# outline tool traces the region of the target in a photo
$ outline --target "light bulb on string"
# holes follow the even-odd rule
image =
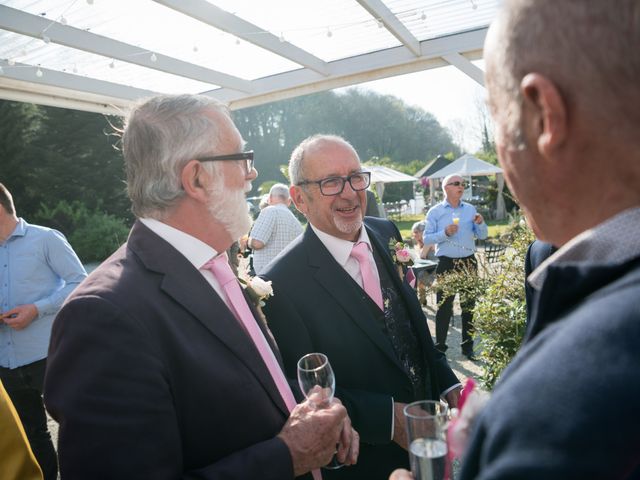
[[[282,32],[281,31],[279,39],[280,43],[284,43],[285,42],[285,38]]]
[[[67,19],[63,16],[61,16],[59,20],[59,22],[63,25],[67,25]]]
[[[157,61],[157,57],[155,53],[152,53],[150,57],[151,62],[155,62]]]
[[[328,26],[327,29],[326,35],[329,39],[330,38],[334,35],[333,34],[330,28]]]
[[[112,59],[109,65],[109,68],[114,69],[115,67],[115,61]]]
[[[478,8],[478,7],[475,1],[474,0],[470,0],[471,6],[472,4],[472,9],[475,10]]]
[[[193,50],[194,53],[196,53],[200,50],[199,49],[197,45],[194,45],[192,50]]]
[[[39,78],[43,77],[43,73],[41,69],[40,68],[39,66],[36,71],[36,76]]]
[[[72,72],[75,74],[79,73],[78,72],[77,65],[76,67],[75,63],[72,69]]]
[[[383,28],[383,23],[381,19],[379,19],[378,18],[377,23],[378,28]]]
[[[422,21],[426,20],[427,17],[424,11],[421,12],[421,17],[420,17]]]
[[[43,34],[42,39],[45,44],[49,44],[51,40],[47,35],[44,35]]]
[[[241,42],[239,38],[236,37],[235,42],[236,45],[240,45]]]

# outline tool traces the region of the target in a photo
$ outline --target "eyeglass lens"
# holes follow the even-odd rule
[[[360,191],[366,189],[369,185],[370,176],[366,173],[355,173],[345,178],[343,177],[333,177],[320,181],[320,189],[322,194],[330,196],[340,194],[344,189],[346,181],[348,181],[354,191]]]

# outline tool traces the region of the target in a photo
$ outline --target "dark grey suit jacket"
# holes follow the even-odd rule
[[[128,242],[98,268],[70,297],[54,322],[45,385],[45,403],[51,414],[60,424],[59,453],[62,479],[174,479],[178,478],[229,479],[289,479],[293,477],[291,458],[286,445],[276,437],[288,417],[288,412],[260,355],[233,315],[198,271],[176,250],[138,221],[132,229]]]
[[[392,409],[392,398],[399,402],[410,402],[414,400],[410,381],[397,359],[389,340],[371,316],[365,293],[335,260],[310,227],[304,234],[287,247],[267,268],[263,276],[273,282],[274,296],[268,300],[264,311],[282,353],[287,374],[295,376],[297,360],[306,353],[317,351],[327,354],[336,374],[337,394],[347,408],[354,426],[361,435],[360,457],[356,466],[322,474],[328,478],[386,479],[393,469],[408,464],[408,453],[391,441]],[[431,390],[439,393],[458,382],[444,355],[435,350],[425,317],[414,290],[401,280],[389,254],[388,243],[391,238],[398,240],[401,236],[394,224],[387,220],[365,217],[366,228],[373,246],[378,252],[410,314],[410,319],[418,336],[423,361],[430,374]]]

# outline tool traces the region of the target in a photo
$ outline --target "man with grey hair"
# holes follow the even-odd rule
[[[304,233],[291,243],[265,270],[264,277],[272,281],[275,296],[267,301],[264,310],[282,352],[286,371],[294,376],[298,358],[309,352],[320,351],[327,355],[335,373],[337,393],[344,402],[362,438],[361,454],[357,465],[326,473],[327,478],[368,480],[387,476],[398,463],[408,464],[406,425],[403,415],[404,404],[420,399],[446,398],[452,406],[457,406],[460,385],[444,356],[434,349],[424,314],[413,289],[401,278],[389,252],[389,243],[401,240],[396,225],[385,219],[363,216],[366,209],[366,190],[370,183],[370,172],[365,171],[354,148],[343,138],[330,135],[318,135],[306,139],[293,151],[289,166],[292,198],[296,206],[308,219],[309,225]]]
[[[460,476],[461,480],[542,479],[640,479],[640,369],[640,300],[640,100],[640,55],[630,54],[629,45],[640,45],[640,2],[633,0],[606,2],[599,0],[506,0],[502,12],[489,31],[485,45],[487,84],[491,111],[496,123],[496,142],[505,177],[522,206],[538,238],[561,248],[528,276],[534,290],[533,327],[520,351],[495,386],[490,402],[476,420]]]
[[[339,441],[338,458],[349,465],[355,461],[359,447],[344,408],[337,402],[320,411],[307,401],[297,404],[294,395],[280,368],[278,351],[266,326],[258,318],[231,271],[225,251],[249,226],[244,195],[257,175],[253,165],[253,152],[243,152],[244,143],[226,108],[211,98],[195,95],[157,96],[136,107],[129,116],[122,138],[130,198],[137,218],[127,242],[98,268],[71,296],[54,322],[45,386],[45,402],[52,416],[60,423],[59,454],[62,479],[115,478],[290,479],[329,463]]]
[[[443,179],[442,186],[444,197],[443,201],[430,208],[427,213],[423,239],[425,244],[435,244],[435,254],[438,259],[436,274],[440,275],[453,271],[460,271],[474,275],[477,275],[477,264],[475,256],[475,238],[484,239],[488,236],[488,228],[483,218],[470,203],[461,200],[466,186],[462,177],[458,174],[450,174]],[[448,348],[446,343],[450,321],[453,314],[453,304],[455,293],[445,297],[441,289],[437,289],[438,309],[436,313],[436,348],[444,353]],[[460,293],[462,336],[461,351],[468,359],[475,360],[473,345],[473,310],[476,299],[466,298]]]
[[[288,187],[281,183],[276,183],[270,188],[268,206],[261,211],[252,228],[246,245],[253,250],[253,267],[256,274],[261,274],[269,262],[274,258],[293,240],[303,232],[299,221],[289,209],[291,202]]]

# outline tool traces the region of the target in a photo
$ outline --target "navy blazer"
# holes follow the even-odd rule
[[[389,340],[371,316],[368,306],[366,294],[335,260],[310,227],[294,241],[265,270],[263,276],[273,282],[274,296],[267,301],[264,310],[283,357],[286,373],[295,377],[297,360],[306,353],[317,351],[327,354],[336,374],[337,396],[346,406],[354,426],[361,436],[360,457],[356,466],[323,473],[326,478],[386,479],[393,469],[408,464],[408,453],[392,442],[392,398],[399,402],[414,402],[411,383],[397,359]],[[435,350],[425,317],[414,290],[401,280],[389,253],[389,239],[400,240],[400,235],[395,225],[387,220],[365,216],[365,223],[373,248],[377,250],[388,272],[407,307],[413,327],[418,334],[423,361],[430,374],[431,390],[437,394],[458,382],[444,355]]]
[[[132,229],[128,242],[106,261],[71,295],[54,322],[45,385],[45,403],[51,414],[59,423],[59,454],[62,479],[175,479],[179,478],[226,479],[292,479],[293,473],[289,450],[277,435],[288,418],[288,411],[257,350],[225,304],[197,270],[176,250],[138,221]]]

